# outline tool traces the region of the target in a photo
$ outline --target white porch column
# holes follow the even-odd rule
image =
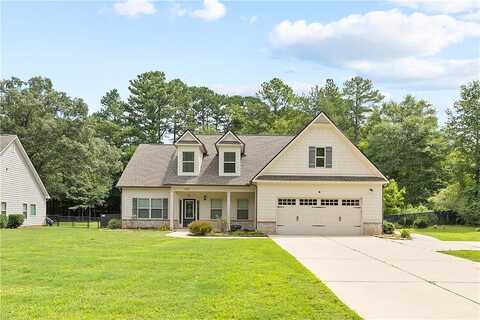
[[[256,190],[253,194],[253,205],[254,211],[253,209],[254,217],[254,227],[256,230],[257,226],[257,206],[256,201],[257,203],[256,199],[257,195],[256,194]]]
[[[169,204],[169,210],[170,226],[170,230],[173,231],[174,229],[174,211],[175,213],[174,206],[175,203],[174,198],[174,193],[173,189],[170,189]]]
[[[229,190],[227,193],[227,230],[230,231],[230,227],[231,223],[230,219],[231,215],[231,193]]]

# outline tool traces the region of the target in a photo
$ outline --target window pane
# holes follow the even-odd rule
[[[222,199],[211,199],[211,208],[220,209],[222,209],[223,205],[222,207]]]
[[[213,209],[212,207],[211,212],[211,219],[220,219],[222,215],[222,209]]]
[[[31,216],[35,216],[36,214],[36,205],[32,204],[30,205],[30,209],[31,213],[30,211]]]
[[[6,214],[6,210],[7,204],[6,202],[1,202],[1,212],[2,214]]]
[[[143,209],[139,208],[138,211],[138,217],[141,218],[148,218],[146,219],[150,218],[149,215],[149,209]]]
[[[236,156],[235,152],[225,152],[224,155],[224,161],[229,162],[235,162],[236,160]]]
[[[236,172],[235,167],[235,163],[224,163],[224,172],[227,173],[234,173]]]
[[[322,156],[322,158],[325,154],[325,148],[316,148],[316,155],[318,156]]]
[[[151,218],[154,218],[159,219],[163,218],[162,209],[153,209],[153,208],[152,206],[151,214]]]
[[[194,172],[194,163],[192,162],[183,162],[183,172]]]
[[[183,152],[183,161],[194,161],[194,152]]]
[[[245,220],[248,219],[248,209],[238,209],[237,212],[237,219],[241,220],[241,219]]]
[[[316,167],[324,167],[325,159],[323,158],[316,158]]]
[[[238,208],[241,209],[247,209],[248,211],[248,199],[239,199],[238,202]]]
[[[164,199],[151,199],[151,203],[152,209],[160,209],[162,208],[163,200]]]
[[[149,209],[150,204],[149,203],[149,199],[145,199],[141,198],[143,199],[138,199],[137,202],[137,207],[140,208],[144,208]]]

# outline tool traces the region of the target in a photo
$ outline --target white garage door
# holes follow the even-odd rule
[[[277,220],[277,233],[282,234],[305,235],[361,235],[361,208],[359,199],[342,199],[340,198],[322,199],[282,198],[278,199]]]

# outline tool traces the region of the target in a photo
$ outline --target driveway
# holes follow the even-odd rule
[[[345,303],[366,319],[480,319],[480,264],[459,258],[436,252],[436,250],[459,249],[480,249],[477,243],[444,242],[428,237],[418,237],[410,241],[396,241],[370,237],[328,237],[272,236],[273,240],[295,257],[323,282]]]

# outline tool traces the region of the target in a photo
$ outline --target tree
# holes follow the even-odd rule
[[[2,123],[0,133],[17,134],[51,196],[56,199],[78,203],[97,203],[105,198],[113,183],[113,176],[121,170],[120,155],[117,148],[108,144],[105,140],[95,137],[94,127],[88,118],[88,107],[81,99],[71,98],[64,93],[55,90],[51,81],[47,78],[35,77],[25,82],[17,78],[0,81],[0,116]]]
[[[345,82],[342,92],[344,97],[348,102],[348,113],[353,125],[353,141],[355,145],[359,144],[361,136],[361,129],[367,115],[375,105],[382,101],[384,97],[382,96],[378,90],[374,89],[373,84],[370,80],[357,76]]]
[[[442,162],[447,151],[447,145],[439,130],[433,106],[422,100],[418,101],[408,95],[401,103],[384,103],[380,111],[381,121],[371,128],[365,140],[365,153],[373,162],[377,164],[384,174],[395,179],[399,186],[406,188],[406,198],[409,203],[416,205],[424,202],[437,190],[443,186],[442,175]]]
[[[228,122],[227,127],[228,129],[238,133],[244,133],[255,134],[268,132],[272,126],[274,119],[273,115],[270,111],[269,107],[262,102],[258,98],[254,97],[231,96],[226,98],[226,113],[228,117]]]
[[[400,210],[405,207],[405,195],[406,191],[405,188],[399,188],[395,180],[392,179],[384,189],[384,215],[391,215],[398,214],[402,211]]]
[[[261,84],[261,88],[256,95],[269,107],[272,112],[276,115],[280,112],[286,109],[291,108],[295,105],[296,101],[296,97],[292,88],[286,84],[281,80],[277,78],[273,78],[271,81],[265,82]]]

